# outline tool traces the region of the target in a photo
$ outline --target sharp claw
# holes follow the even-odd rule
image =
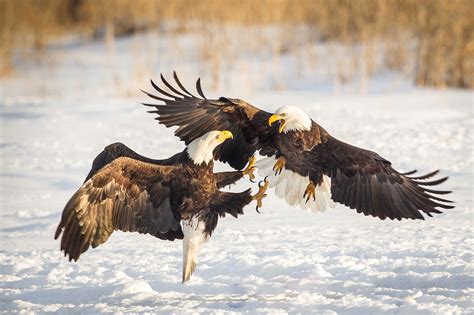
[[[282,173],[282,171],[285,166],[285,162],[284,158],[280,157],[277,161],[273,167],[273,171],[275,171],[275,176],[276,176]]]
[[[267,178],[266,176],[264,180],[261,180],[258,184],[259,190],[256,195],[252,196],[252,199],[257,201],[256,210],[259,214],[260,213],[259,208],[261,208],[263,204],[262,201],[262,199],[266,197],[265,191],[268,187],[268,183],[270,183],[265,179]]]
[[[315,188],[313,183],[311,182],[307,187],[303,195],[303,198],[306,198],[306,202],[304,203],[309,203],[307,202],[311,199],[314,201],[316,201],[315,191],[314,188]]]
[[[249,176],[249,180],[253,183],[254,183],[255,175],[252,173],[254,172],[256,168],[254,165],[256,160],[255,156],[251,156],[253,157],[249,158],[248,164],[247,166],[242,172],[244,176],[247,175]]]

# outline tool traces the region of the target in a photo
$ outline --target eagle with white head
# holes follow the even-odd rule
[[[417,171],[401,173],[393,168],[391,162],[385,159],[375,152],[356,147],[338,140],[331,135],[299,108],[292,106],[283,106],[273,114],[257,108],[242,100],[225,97],[214,99],[205,98],[199,78],[196,83],[197,96],[188,91],[174,72],[174,79],[177,86],[171,84],[161,75],[161,79],[168,92],[151,82],[158,95],[145,92],[150,97],[165,104],[143,104],[155,108],[149,112],[158,115],[157,120],[168,127],[177,126],[175,134],[187,144],[210,130],[229,129],[233,134],[235,139],[220,146],[213,153],[215,158],[228,164],[235,169],[242,169],[257,151],[266,158],[257,162],[260,174],[269,178],[270,187],[275,187],[276,194],[285,199],[287,203],[316,211],[321,211],[333,206],[335,202],[343,204],[361,213],[383,219],[424,219],[424,215],[431,216],[435,213],[441,213],[440,209],[452,209],[451,201],[440,197],[451,192],[428,188],[446,182],[447,177],[430,180],[438,171],[419,176],[413,174]]]
[[[263,184],[255,195],[251,195],[250,189],[239,193],[218,190],[235,182],[245,175],[253,178],[253,161],[242,171],[213,173],[213,151],[233,136],[229,130],[211,130],[192,140],[183,151],[167,159],[159,160],[151,159],[140,155],[121,143],[115,143],[108,146],[95,158],[92,168],[83,184],[70,199],[63,210],[62,217],[55,234],[55,240],[62,235],[60,247],[69,258],[76,261],[90,247],[94,248],[107,241],[114,230],[118,230],[152,235],[160,239],[172,241],[183,238],[183,263],[182,282],[188,281],[196,267],[198,253],[204,242],[209,239],[217,225],[219,217],[223,217],[227,214],[236,217],[243,213],[243,208],[253,200],[257,200],[257,207],[261,207],[268,183]]]

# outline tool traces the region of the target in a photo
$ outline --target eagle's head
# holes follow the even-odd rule
[[[229,130],[218,131],[216,130],[208,132],[202,136],[195,139],[189,143],[186,150],[188,155],[194,163],[194,164],[199,165],[203,163],[208,163],[213,160],[213,152],[216,147],[228,139],[233,138],[233,134]]]
[[[293,130],[301,131],[302,130],[310,130],[312,124],[311,119],[304,111],[299,108],[295,106],[283,106],[278,108],[276,112],[269,118],[268,122],[270,126],[276,121],[280,121],[279,132],[287,132]]]

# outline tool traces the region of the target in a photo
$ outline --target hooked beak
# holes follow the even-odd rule
[[[233,139],[233,135],[232,132],[231,132],[227,130],[223,130],[223,132],[222,130],[219,136],[219,140],[222,142],[223,142],[228,139]]]
[[[268,120],[269,126],[271,126],[273,122],[278,121],[282,121],[280,124],[279,129],[279,133],[281,133],[286,124],[286,122],[282,116],[277,114],[272,114],[274,115],[270,116]]]

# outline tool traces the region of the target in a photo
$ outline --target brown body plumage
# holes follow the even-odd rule
[[[195,240],[198,236],[201,243],[210,237],[218,222],[218,218],[229,214],[236,217],[243,212],[243,207],[255,199],[263,199],[263,192],[259,192],[257,197],[250,195],[250,189],[240,193],[218,191],[221,187],[232,184],[244,175],[241,171],[213,173],[213,160],[197,164],[191,157],[187,149],[165,160],[153,160],[139,155],[121,143],[117,143],[106,147],[95,159],[91,170],[84,183],[70,199],[64,208],[61,220],[55,234],[56,239],[61,236],[61,248],[70,260],[77,260],[90,246],[95,247],[105,242],[114,230],[149,234],[164,240],[185,239],[185,249],[193,252],[184,255],[183,281],[188,280],[196,264],[196,258],[200,245]],[[186,229],[183,234],[181,221],[185,221],[193,238],[186,242]],[[193,224],[203,228],[198,230]]]

